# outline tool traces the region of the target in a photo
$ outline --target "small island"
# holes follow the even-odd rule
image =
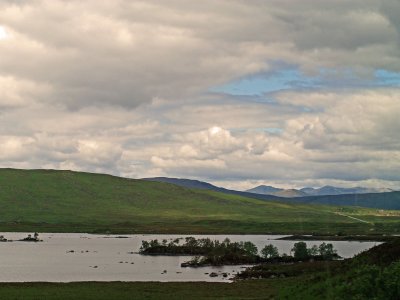
[[[374,234],[366,235],[345,235],[341,234],[335,235],[323,235],[319,234],[305,235],[296,234],[296,235],[285,236],[277,239],[278,240],[304,241],[374,241],[372,242],[380,241],[384,242],[391,241],[397,239],[397,236],[391,235],[381,235],[377,234],[373,235]]]
[[[196,239],[192,237],[186,237],[185,242],[181,244],[179,239],[170,241],[164,240],[161,243],[157,240],[143,241],[139,253],[143,255],[188,255],[195,256],[194,258],[181,264],[181,267],[196,267],[209,266],[263,264],[264,263],[292,263],[304,261],[324,261],[335,260],[341,258],[337,253],[332,244],[322,243],[321,245],[308,248],[305,242],[301,242],[295,243],[292,251],[294,256],[290,256],[286,254],[280,255],[277,248],[271,244],[265,246],[261,251],[261,255],[259,255],[257,247],[252,242],[231,242],[228,238],[221,242],[217,240],[212,241],[210,238]]]
[[[43,240],[39,239],[39,235],[36,231],[33,236],[30,234],[28,234],[28,236],[22,239],[21,239],[17,241],[32,242],[43,242]]]
[[[42,242],[44,241],[39,238],[39,234],[36,232],[35,232],[32,237],[32,234],[28,234],[25,238],[17,240],[13,240],[5,238],[4,235],[0,235],[0,242],[12,242],[16,241],[31,242]]]

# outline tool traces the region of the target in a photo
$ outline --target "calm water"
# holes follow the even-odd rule
[[[0,282],[46,281],[51,282],[94,281],[223,281],[227,282],[229,277],[242,269],[243,266],[210,267],[194,268],[181,268],[179,264],[191,258],[187,256],[176,257],[172,256],[144,256],[134,253],[138,251],[142,240],[159,239],[174,239],[188,235],[123,235],[129,238],[117,238],[117,235],[99,235],[72,233],[44,233],[39,236],[44,241],[39,243],[25,242],[0,242]],[[191,235],[197,238],[208,238],[222,240],[227,237],[233,241],[251,241],[260,249],[267,244],[272,244],[278,247],[280,253],[289,253],[295,241],[273,240],[283,236],[271,235]],[[370,242],[360,242],[332,241],[334,247],[342,257],[349,257],[380,243]],[[27,233],[0,233],[8,239],[20,239],[27,236]],[[224,272],[231,273],[227,279],[220,276],[212,278],[207,274],[212,272],[220,273]],[[308,241],[307,246],[318,245],[323,242]]]

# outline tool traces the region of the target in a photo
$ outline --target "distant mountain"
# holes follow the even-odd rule
[[[319,190],[321,189],[306,188],[301,190],[281,189],[265,186],[266,188],[278,190],[275,195],[270,195],[254,193],[247,191],[243,192],[239,191],[231,190],[215,186],[206,182],[196,180],[173,178],[158,177],[154,178],[146,178],[142,180],[164,182],[188,188],[193,188],[217,191],[222,193],[238,195],[250,198],[267,201],[274,201],[294,203],[320,204],[342,206],[356,206],[383,209],[396,210],[400,210],[400,192],[390,191],[392,192],[384,192],[385,189],[379,190],[383,192],[373,193],[356,193],[333,195],[324,195],[296,196],[308,189],[313,190]],[[324,187],[323,192],[332,191],[331,187]],[[340,188],[336,188],[336,192],[338,192]]]
[[[246,191],[246,192],[264,195],[272,195],[280,197],[284,197],[286,198],[307,196],[309,194],[307,194],[302,191],[294,189],[285,189],[272,187],[272,186],[261,185],[254,188],[247,190]]]
[[[323,186],[325,187],[317,188],[304,188],[299,190],[303,192],[307,195],[331,195],[352,194],[358,194],[375,193],[392,192],[393,190],[386,188],[367,188],[363,187],[343,188],[331,186]]]
[[[255,187],[246,191],[247,192],[259,194],[271,194],[282,191],[283,189],[270,186],[262,185]]]
[[[272,195],[282,197],[290,198],[294,197],[317,196],[333,195],[352,194],[382,193],[387,192],[392,192],[393,190],[386,188],[367,188],[363,187],[343,188],[331,186],[326,186],[319,188],[314,188],[308,187],[300,189],[284,189],[272,187],[272,186],[261,185],[254,188],[250,189],[245,192],[267,195]]]
[[[303,192],[295,189],[284,189],[284,190],[274,193],[275,196],[284,197],[286,198],[299,197],[307,196],[308,195]]]
[[[227,189],[220,187],[218,187],[206,182],[195,180],[179,178],[159,177],[152,178],[143,178],[140,180],[169,183],[176,185],[187,188],[194,188],[199,189],[210,190],[230,194],[238,195],[255,199],[262,200],[279,200],[282,198],[278,196],[252,193],[245,191],[239,191]]]

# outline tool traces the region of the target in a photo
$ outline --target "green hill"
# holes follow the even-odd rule
[[[253,199],[211,191],[184,188],[172,184],[122,178],[108,175],[66,171],[0,169],[0,231],[11,231],[96,232],[107,232],[211,233],[332,233],[400,232],[400,213],[358,208],[341,208],[329,206],[283,203]]]

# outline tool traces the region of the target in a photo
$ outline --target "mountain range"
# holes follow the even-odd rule
[[[307,187],[299,189],[285,189],[273,187],[271,186],[261,185],[245,191],[247,192],[266,195],[275,195],[275,196],[291,198],[294,197],[317,196],[337,195],[350,194],[357,194],[378,193],[391,192],[394,190],[387,188],[370,188],[360,187],[344,188],[332,186],[325,186],[318,188]]]
[[[255,199],[267,201],[276,201],[290,203],[302,203],[313,204],[356,206],[383,209],[400,210],[400,191],[394,191],[390,189],[372,189],[359,187],[351,188],[342,188],[330,186],[326,186],[321,188],[285,189],[281,189],[270,186],[261,186],[245,191],[237,191],[215,186],[209,183],[196,180],[176,178],[159,177],[153,178],[145,178],[141,180],[169,183],[187,188],[192,188],[206,190],[210,190],[228,194],[232,194]]]

